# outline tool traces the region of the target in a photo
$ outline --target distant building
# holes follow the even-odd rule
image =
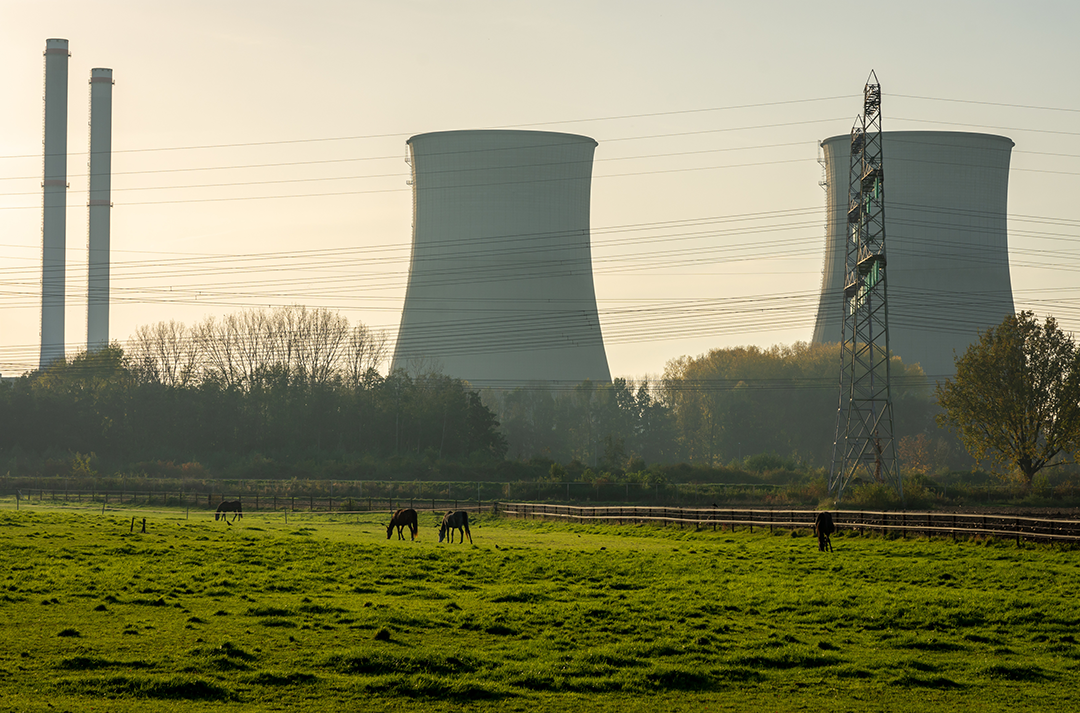
[[[1006,220],[1009,164],[1013,142],[1005,137],[974,133],[922,131],[918,132],[884,132],[883,141],[888,306],[890,350],[907,364],[919,363],[931,380],[949,378],[955,374],[954,355],[962,355],[983,330],[999,324],[1014,308],[1010,276]],[[824,267],[820,301],[812,342],[840,342],[846,251],[850,148],[849,135],[831,137],[822,142],[826,169],[828,215]]]
[[[512,387],[538,381],[577,383],[586,379],[608,383],[610,375],[596,307],[590,248],[590,187],[595,140],[582,136],[550,132],[479,130],[421,134],[408,140],[414,200],[412,253],[407,291],[391,369],[417,370],[436,369],[479,387]]]

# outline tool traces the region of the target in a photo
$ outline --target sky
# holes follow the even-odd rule
[[[659,376],[670,359],[723,347],[787,345],[812,338],[824,254],[825,204],[818,141],[848,132],[862,108],[862,89],[872,69],[882,85],[883,129],[980,131],[1014,140],[1009,196],[1011,270],[1016,308],[1054,315],[1068,331],[1080,332],[1080,200],[1080,84],[1070,72],[1080,65],[1080,4],[1073,2],[756,2],[549,0],[267,1],[97,2],[0,0],[0,56],[5,78],[0,114],[0,374],[16,375],[37,367],[40,328],[42,56],[46,38],[67,38],[70,52],[66,342],[70,355],[85,348],[87,82],[92,67],[114,69],[111,338],[124,344],[139,326],[172,319],[189,325],[240,310],[296,304],[328,308],[395,336],[408,278],[412,209],[405,141],[414,134],[461,129],[519,128],[580,133],[598,141],[593,172],[591,226],[597,302],[612,376]]]

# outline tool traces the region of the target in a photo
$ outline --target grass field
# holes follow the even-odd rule
[[[41,711],[406,710],[851,711],[1067,711],[1080,709],[1080,551],[998,542],[959,542],[834,536],[835,553],[822,555],[811,537],[635,527],[561,526],[480,518],[473,526],[474,545],[438,544],[434,517],[423,515],[417,542],[385,539],[388,516],[249,516],[229,528],[206,513],[162,512],[97,513],[0,508],[0,710]],[[132,515],[147,519],[147,533],[130,532]]]

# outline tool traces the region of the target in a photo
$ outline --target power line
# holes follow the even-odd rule
[[[1076,113],[1080,113],[1080,109],[1070,108],[1019,104],[950,98],[932,97],[913,95],[900,94],[891,92],[887,95],[891,97],[912,99],[943,102],[1014,108],[1049,111]]]

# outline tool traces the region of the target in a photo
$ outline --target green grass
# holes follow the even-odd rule
[[[433,518],[423,515],[419,541],[385,540],[385,517],[248,516],[230,528],[204,514],[146,512],[148,533],[130,532],[130,517],[37,509],[0,510],[0,710],[139,711],[385,710],[397,705],[420,711],[652,710],[1011,711],[1080,708],[1080,552],[1004,542],[956,542],[836,536],[834,554],[821,554],[808,536],[632,527],[562,526],[481,518],[473,527],[474,546],[439,544]]]

